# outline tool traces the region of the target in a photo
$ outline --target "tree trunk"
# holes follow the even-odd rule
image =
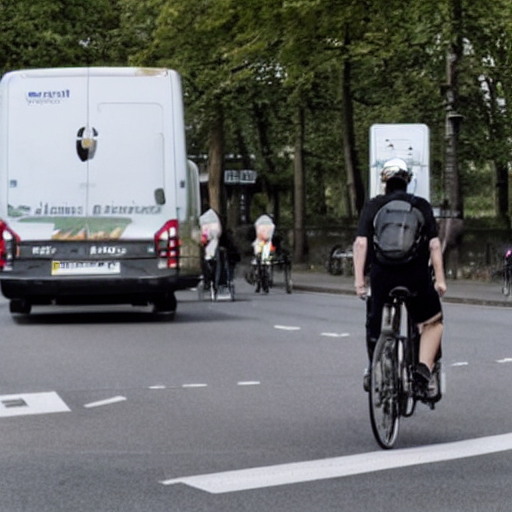
[[[364,188],[356,150],[353,109],[351,84],[352,74],[351,61],[347,58],[344,62],[343,67],[342,100],[342,134],[347,181],[347,185],[349,200],[349,205],[348,212],[349,216],[359,215],[364,204],[365,196]],[[350,40],[347,29],[345,40],[346,45],[350,45]]]
[[[223,153],[224,155],[223,113],[220,105],[217,109],[215,118],[211,126],[209,140],[208,165],[209,176],[208,181],[209,205],[220,215],[221,219],[225,220],[225,213],[223,186]]]
[[[510,227],[509,207],[509,174],[507,162],[495,161],[496,177],[496,204],[498,216],[506,225],[508,227]]]
[[[509,209],[509,189],[508,160],[502,156],[502,151],[498,150],[494,152],[495,157],[493,161],[495,172],[496,197],[495,206],[498,218],[508,227],[510,226]],[[490,117],[489,121],[491,137],[491,141],[497,141],[506,140],[498,104],[498,95],[495,82],[491,79],[487,79],[486,82],[490,98]]]
[[[262,105],[254,101],[253,106],[254,117],[256,124],[261,152],[267,177],[273,178],[277,175],[277,171],[274,159],[272,147],[269,140],[268,134],[269,124],[266,112]],[[279,223],[279,217],[280,213],[279,208],[279,190],[274,186],[269,183],[269,178],[266,182],[268,194],[269,195],[273,205],[274,222]]]
[[[454,278],[458,278],[458,270],[460,262],[460,247],[463,231],[463,205],[460,184],[458,161],[458,142],[460,125],[462,118],[457,112],[458,104],[458,66],[463,54],[462,29],[462,11],[461,0],[452,0],[452,37],[453,41],[447,59],[446,110],[445,163],[445,188],[444,217],[441,221],[440,229],[443,234],[443,248],[444,262],[448,274]]]
[[[300,263],[304,262],[305,252],[305,181],[304,158],[304,136],[305,126],[304,111],[303,107],[298,107],[297,118],[297,131],[295,144],[294,165],[294,258],[295,262]]]

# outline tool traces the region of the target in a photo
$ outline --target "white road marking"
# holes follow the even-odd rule
[[[0,396],[0,417],[5,417],[29,415],[63,412],[69,412],[70,410],[56,392],[41,392],[39,393],[31,393],[4,395]]]
[[[103,406],[125,401],[127,400],[126,397],[121,396],[117,396],[111,398],[89,403],[84,405],[85,408],[91,408]]]
[[[338,333],[324,332],[320,334],[322,335],[320,336],[330,337],[341,338],[350,336],[350,334],[348,333]]]
[[[182,388],[197,388],[206,387],[209,385],[205,383],[191,383],[189,384],[184,384],[183,383]]]
[[[465,366],[469,365],[469,363],[467,362],[456,362],[451,365],[452,367]]]
[[[495,362],[500,363],[510,363],[512,362],[512,358],[503,358],[505,359],[498,360]]]
[[[154,386],[150,386],[149,389],[153,390],[157,390],[166,389],[166,386],[164,385],[152,385]]]
[[[297,326],[292,326],[278,325],[274,325],[275,330],[276,329],[292,331],[296,331],[301,329],[301,327]]]
[[[161,481],[162,485],[184,484],[209,493],[218,494],[270,487],[303,482],[308,482],[349,476],[399,468],[471,457],[512,450],[512,433],[508,434],[400,450],[379,451],[342,457],[263,467],[177,478]]]
[[[260,381],[241,381],[236,384],[239,386],[250,386],[259,385],[261,384]]]

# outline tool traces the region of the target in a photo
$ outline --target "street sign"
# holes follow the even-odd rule
[[[253,170],[224,170],[224,183],[229,185],[238,184],[255,184],[257,177],[257,171]]]

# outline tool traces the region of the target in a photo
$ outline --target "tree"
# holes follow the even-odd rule
[[[0,0],[0,72],[26,68],[76,66],[91,64],[113,64],[113,54],[112,35],[119,26],[120,11],[117,2],[106,0],[90,0],[85,10],[82,2],[75,0],[41,0],[34,2],[27,0]],[[88,39],[93,43],[87,53],[78,42]]]
[[[512,6],[508,1],[497,0],[484,6],[472,6],[465,11],[464,34],[466,45],[464,59],[467,63],[463,71],[467,76],[461,100],[466,119],[465,124],[472,126],[472,137],[466,137],[466,148],[464,154],[469,161],[481,165],[491,162],[495,172],[496,200],[496,210],[498,217],[508,226],[510,222],[509,191],[508,169],[510,161],[512,128],[511,117],[512,85]]]

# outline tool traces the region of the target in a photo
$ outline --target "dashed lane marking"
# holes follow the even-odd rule
[[[123,396],[116,396],[114,397],[94,402],[89,403],[84,405],[85,408],[92,408],[104,406],[109,405],[116,403],[122,402],[127,400],[127,398]]]
[[[41,392],[39,393],[31,393],[4,395],[0,396],[0,417],[6,417],[65,412],[71,411],[56,392]]]
[[[322,336],[328,337],[339,338],[349,337],[351,335],[348,333],[342,333],[326,332],[322,332],[321,335]]]
[[[184,477],[160,481],[164,485],[183,484],[213,494],[219,494],[291,484],[337,478],[386,470],[465,458],[512,450],[512,433],[507,434],[442,444],[407,449],[373,452],[348,456],[271,466]]]
[[[274,327],[275,329],[291,331],[296,331],[301,330],[301,327],[297,326],[292,326],[278,325],[274,325]]]

